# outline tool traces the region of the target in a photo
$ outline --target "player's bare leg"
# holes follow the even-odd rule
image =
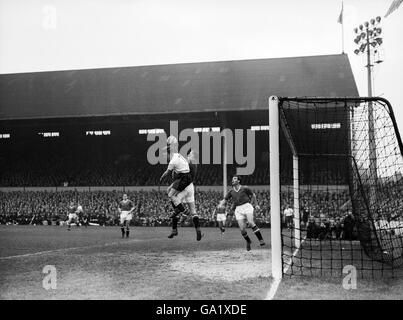
[[[243,219],[237,219],[238,224],[242,235],[246,242],[246,250],[249,251],[251,250],[251,240],[248,235],[247,233],[245,220]]]
[[[253,213],[249,213],[251,214],[247,214],[247,220],[252,229],[252,230],[258,239],[261,247],[265,245],[265,243],[261,234],[260,230],[256,224],[255,223],[253,219]]]

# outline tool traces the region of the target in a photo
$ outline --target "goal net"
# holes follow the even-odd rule
[[[286,98],[270,97],[269,103],[270,115],[270,169],[273,275],[279,277],[286,275],[342,275],[346,267],[353,267],[361,277],[394,276],[401,273],[403,266],[403,146],[390,102],[381,98]]]

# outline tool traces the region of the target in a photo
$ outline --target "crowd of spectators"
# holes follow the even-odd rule
[[[117,225],[119,221],[118,206],[122,196],[122,191],[9,191],[0,193],[0,224],[45,224],[60,224],[67,219],[67,205],[72,201],[80,204],[91,222],[103,225]],[[127,191],[128,197],[135,203],[133,225],[150,226],[168,226],[170,222],[171,206],[164,191]],[[309,217],[316,219],[332,219],[341,218],[344,213],[338,209],[347,200],[347,193],[343,191],[331,192],[319,190],[315,192],[309,191],[301,193],[301,208],[309,209]],[[204,191],[198,190],[195,195],[197,211],[200,217],[203,226],[215,226],[215,221],[212,217],[213,212],[222,197],[222,193],[214,190]],[[257,190],[256,194],[260,208],[255,213],[255,220],[260,227],[270,227],[270,192],[265,190]],[[281,195],[282,205],[282,210],[288,205],[292,205],[292,191],[283,191]],[[192,223],[189,221],[183,221],[184,226]],[[236,226],[236,222],[233,218],[232,225]]]
[[[306,228],[307,234],[307,239],[330,240],[339,239],[348,240],[357,240],[357,230],[354,217],[350,212],[344,216],[335,218],[321,217],[317,218],[312,217],[310,218]]]
[[[19,187],[23,186],[38,187],[53,187],[67,185],[72,186],[150,186],[157,185],[161,174],[166,170],[166,165],[151,165],[144,161],[136,160],[119,161],[115,159],[104,158],[100,159],[82,156],[81,157],[59,156],[55,155],[46,157],[32,155],[28,158],[22,157],[0,163],[2,170],[0,174],[0,187]],[[336,185],[347,184],[342,175],[339,171],[333,170],[321,171],[320,167],[314,166],[309,171],[301,170],[300,184],[323,184]],[[221,165],[204,164],[199,166],[198,174],[195,181],[196,185],[222,185],[223,174]],[[270,179],[268,162],[258,162],[255,167],[253,174],[243,177],[243,183],[250,185],[268,185]],[[292,184],[292,167],[288,167],[281,176],[282,184]],[[237,168],[233,165],[227,165],[228,177],[235,173]]]

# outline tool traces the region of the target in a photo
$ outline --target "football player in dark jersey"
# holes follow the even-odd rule
[[[130,231],[129,226],[132,219],[132,213],[135,207],[132,201],[128,198],[127,194],[123,194],[123,199],[119,204],[119,208],[118,208],[120,215],[120,223],[122,238],[124,238],[125,234],[127,239],[129,236]],[[126,228],[126,234],[125,231],[125,226]]]
[[[251,189],[246,186],[242,186],[240,183],[240,180],[238,176],[234,176],[231,183],[232,185],[232,191],[231,189],[220,203],[218,207],[223,208],[228,201],[232,199],[233,205],[235,208],[235,216],[239,226],[242,235],[246,241],[247,245],[247,251],[251,251],[251,241],[247,233],[246,227],[248,222],[252,229],[259,241],[261,246],[265,245],[263,238],[259,229],[255,223],[253,217],[253,213],[254,211],[253,204],[258,211],[260,208],[257,203],[256,196]]]

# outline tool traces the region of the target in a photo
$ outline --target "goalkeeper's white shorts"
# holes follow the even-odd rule
[[[253,213],[254,209],[251,203],[246,203],[242,205],[236,207],[235,212],[235,216],[237,220],[245,220],[245,218],[248,222],[253,224],[254,223],[253,218]]]
[[[221,214],[217,214],[217,218],[215,219],[219,222],[225,222],[226,220],[226,214],[219,213]]]
[[[131,221],[133,216],[132,217],[132,213],[128,213],[131,211],[122,211],[120,215],[120,223],[123,223],[125,221]]]

